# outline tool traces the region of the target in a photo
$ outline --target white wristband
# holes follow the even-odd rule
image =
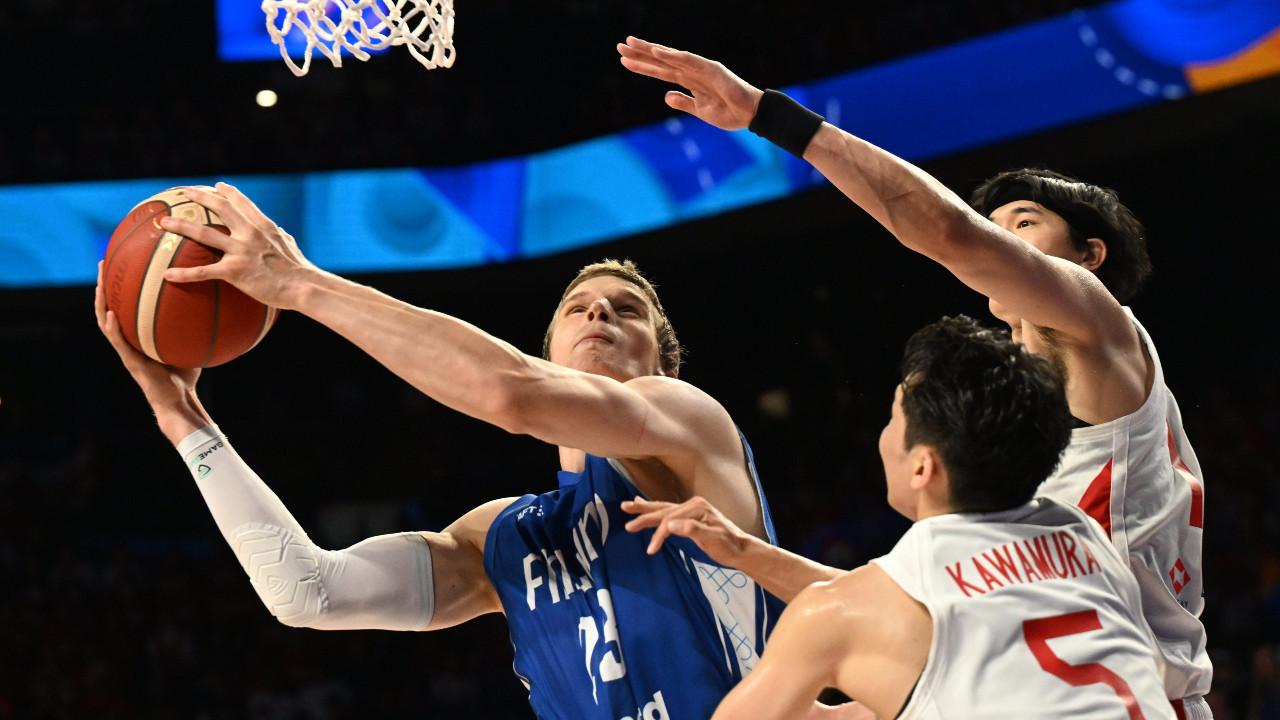
[[[216,425],[208,425],[185,438],[177,445],[218,525],[264,603],[283,624],[321,629],[362,629],[425,630],[435,612],[430,546],[419,533],[401,533],[371,538],[342,551],[325,551],[314,544],[279,499],[234,451]]]

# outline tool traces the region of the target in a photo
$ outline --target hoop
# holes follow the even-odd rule
[[[336,67],[341,67],[342,48],[361,61],[369,59],[369,50],[382,50],[394,45],[407,45],[412,55],[428,69],[451,66],[456,56],[452,43],[454,16],[452,0],[263,0],[261,7],[266,15],[266,28],[290,69],[298,77],[308,72],[313,50],[318,50]],[[284,38],[295,28],[307,37],[303,63],[299,67],[290,56]],[[331,5],[336,12],[328,12]]]

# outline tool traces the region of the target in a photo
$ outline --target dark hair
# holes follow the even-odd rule
[[[633,284],[645,295],[653,309],[661,366],[664,372],[673,377],[677,377],[684,352],[677,339],[673,328],[657,295],[655,287],[639,270],[631,260],[618,261],[613,259],[607,259],[583,267],[565,289],[556,310],[544,336],[542,354],[544,359],[550,359],[550,340],[562,305],[571,292],[578,286],[589,279],[603,275],[617,277]]]
[[[1119,302],[1126,303],[1136,295],[1151,272],[1151,264],[1146,248],[1145,229],[1128,208],[1121,203],[1115,191],[1080,181],[1050,170],[1034,168],[1024,168],[1003,172],[986,181],[974,191],[971,201],[973,208],[986,217],[1001,206],[1020,200],[1034,201],[1062,217],[1071,228],[1071,239],[1077,250],[1085,250],[1088,238],[1100,238],[1108,248],[1106,258],[1095,274]]]
[[[908,448],[924,443],[938,451],[948,474],[951,507],[958,512],[987,512],[1011,508],[1030,501],[1041,482],[1054,471],[1070,438],[1072,422],[1062,380],[1049,361],[1028,352],[1009,338],[1008,331],[986,329],[964,315],[943,319],[917,331],[907,343],[902,364],[902,408],[906,419],[905,442]]]

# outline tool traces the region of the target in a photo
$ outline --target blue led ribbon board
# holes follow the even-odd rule
[[[810,166],[745,131],[724,133],[686,115],[536,155],[447,168],[410,168],[222,178],[239,187],[296,237],[313,263],[339,273],[405,271],[458,268],[546,255],[772,200],[826,183]],[[1123,0],[785,90],[838,125],[902,157],[918,162],[1151,104],[1172,101],[1280,73],[1280,3],[1273,0]],[[172,185],[211,184],[215,178],[182,178],[0,188],[0,287],[92,284],[97,262],[117,221],[137,202]],[[253,12],[221,29],[264,23],[253,4],[221,0]],[[280,58],[267,38],[263,57]]]

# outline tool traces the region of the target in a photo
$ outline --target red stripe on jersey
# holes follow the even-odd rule
[[[1090,484],[1077,505],[1099,523],[1107,533],[1107,537],[1111,540],[1111,515],[1110,511],[1112,468],[1113,462],[1112,458]]]
[[[1175,440],[1170,427],[1167,422],[1168,440],[1170,455],[1173,466],[1178,473],[1183,476],[1189,487],[1192,495],[1189,523],[1192,527],[1203,528],[1203,489],[1201,484],[1181,458],[1176,446]]]

